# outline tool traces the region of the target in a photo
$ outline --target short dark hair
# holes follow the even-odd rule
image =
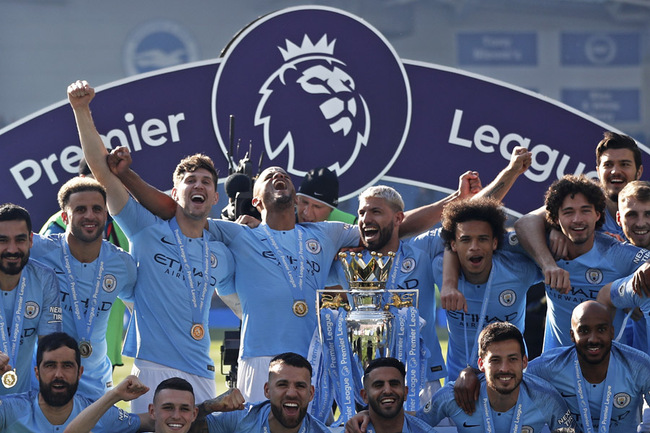
[[[104,204],[106,204],[106,190],[99,182],[92,178],[78,176],[80,177],[75,177],[69,180],[61,186],[57,195],[58,204],[63,211],[68,204],[70,197],[72,194],[80,192],[92,191],[100,193],[103,198]]]
[[[81,366],[81,360],[80,351],[76,340],[65,332],[54,332],[44,336],[38,341],[36,357],[36,364],[39,368],[42,361],[44,352],[54,351],[55,350],[65,346],[75,351],[75,358],[78,368]]]
[[[475,199],[470,199],[458,200],[450,203],[445,206],[442,213],[442,225],[441,236],[448,247],[455,239],[458,223],[473,221],[482,221],[487,223],[491,226],[493,237],[497,239],[498,243],[497,248],[500,248],[504,236],[506,231],[505,224],[507,217],[499,201],[491,198],[479,198]]]
[[[628,149],[632,151],[634,158],[635,165],[637,170],[642,166],[641,152],[635,140],[631,137],[623,134],[619,134],[611,131],[605,131],[603,135],[603,139],[599,142],[596,148],[596,156],[597,166],[599,166],[601,158],[604,152],[610,149]]]
[[[6,203],[0,206],[0,222],[9,221],[14,221],[19,220],[25,221],[29,233],[33,232],[32,231],[32,224],[30,215],[28,211],[24,208],[18,205],[11,203]]]
[[[216,189],[218,182],[218,174],[214,166],[212,159],[204,154],[198,153],[186,157],[181,160],[176,167],[173,176],[173,181],[174,185],[181,181],[186,173],[192,173],[200,169],[206,169],[212,176],[215,188]]]
[[[276,356],[271,359],[269,367],[269,372],[272,367],[278,364],[287,364],[287,365],[299,368],[304,368],[308,370],[311,377],[312,374],[312,367],[308,360],[302,356],[296,353],[292,352],[286,352]]]
[[[600,217],[596,224],[596,229],[598,229],[605,223],[605,207],[606,205],[605,196],[600,186],[592,180],[583,175],[578,176],[572,175],[566,175],[551,184],[545,194],[546,218],[547,222],[553,226],[559,229],[559,210],[567,196],[573,197],[579,193],[584,195],[588,202],[594,206],[595,210],[600,213]]]
[[[517,341],[520,345],[522,358],[525,354],[525,347],[523,337],[519,329],[514,325],[508,322],[493,322],[486,326],[479,335],[479,355],[482,359],[486,355],[489,345],[496,342],[511,340]]]
[[[400,373],[403,379],[405,378],[406,374],[406,370],[404,364],[396,358],[388,357],[380,357],[373,360],[369,362],[367,367],[365,368],[363,377],[364,387],[367,379],[370,373],[374,370],[381,367],[391,367],[397,369]]]
[[[177,390],[190,392],[194,397],[194,391],[192,385],[186,380],[182,378],[178,377],[172,377],[161,381],[156,388],[154,393],[153,400],[155,400],[160,391],[167,389]]]

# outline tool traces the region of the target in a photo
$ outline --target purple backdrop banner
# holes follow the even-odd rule
[[[211,155],[224,177],[228,172],[227,150],[229,146],[230,115],[234,115],[234,138],[242,144],[237,159],[251,146],[254,163],[264,152],[264,166],[277,165],[287,168],[297,183],[308,169],[324,164],[339,174],[342,200],[387,176],[416,185],[455,189],[459,175],[469,169],[479,171],[485,184],[506,164],[513,146],[524,145],[535,155],[531,169],[519,180],[505,202],[510,209],[522,213],[539,206],[548,183],[566,173],[594,173],[594,149],[604,130],[613,128],[560,103],[525,90],[462,71],[419,62],[400,60],[386,39],[365,21],[344,11],[323,7],[296,7],[266,15],[241,30],[218,59],[155,72],[100,86],[92,107],[96,124],[108,147],[127,145],[133,153],[134,167],[146,180],[164,190],[171,187],[171,174],[180,157],[200,151]],[[0,130],[0,144],[4,157],[0,163],[0,174],[4,192],[2,202],[16,202],[30,209],[37,227],[57,209],[56,194],[62,183],[76,174],[81,152],[71,109],[64,101]]]

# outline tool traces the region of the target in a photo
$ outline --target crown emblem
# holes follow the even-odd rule
[[[319,41],[315,44],[311,41],[309,37],[305,34],[302,41],[302,44],[299,46],[286,39],[286,49],[278,47],[285,62],[289,60],[308,55],[314,55],[316,54],[333,56],[334,46],[336,41],[335,39],[328,43],[327,39],[327,35],[323,35]]]
[[[351,289],[384,290],[395,254],[391,251],[385,256],[380,253],[371,252],[371,257],[367,264],[364,262],[362,253],[339,253],[339,258],[343,267],[345,275]]]

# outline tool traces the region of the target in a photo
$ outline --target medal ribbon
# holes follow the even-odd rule
[[[287,259],[286,254],[282,254],[282,250],[267,224],[262,223],[260,226],[264,231],[276,257],[282,264],[285,271],[285,275],[291,290],[294,303],[300,300],[305,301],[305,297],[303,291],[305,267],[305,263],[303,237],[303,229],[298,225],[295,226],[295,230],[297,234],[299,268],[297,276],[295,270],[291,268]],[[292,254],[288,251],[285,251],[289,254]]]
[[[210,278],[210,251],[206,232],[204,229],[202,238],[203,244],[203,280],[202,287],[198,290],[195,288],[193,270],[186,253],[186,247],[184,242],[182,233],[175,218],[169,222],[177,243],[177,249],[180,256],[185,277],[186,285],[191,297],[192,320],[194,324],[203,324],[202,312],[205,302],[206,295],[208,291]],[[197,301],[197,291],[199,291],[199,298]]]
[[[99,303],[100,291],[104,269],[105,253],[105,249],[102,244],[96,266],[96,271],[95,284],[89,300],[85,315],[81,311],[79,296],[76,284],[77,281],[72,270],[69,247],[65,240],[65,235],[61,235],[60,239],[62,256],[65,270],[68,281],[68,286],[72,298],[74,323],[80,341],[91,341],[91,335],[94,328],[97,309]]]
[[[483,408],[482,412],[486,433],[497,433],[492,420],[492,409],[487,394],[487,390],[486,386],[481,386],[480,393],[480,398]],[[518,433],[521,431],[520,425],[522,421],[523,407],[521,393],[523,392],[521,387],[520,392],[512,419],[510,430],[511,433]]]
[[[5,317],[5,311],[3,297],[0,297],[0,334],[2,350],[9,358],[9,364],[15,369],[17,368],[16,363],[20,338],[23,329],[24,315],[24,311],[26,302],[25,297],[25,290],[27,283],[26,269],[23,269],[19,287],[14,304],[14,312],[11,329],[11,337],[9,337],[7,328],[7,321]]]
[[[472,350],[470,355],[468,343],[469,343],[467,332],[467,322],[464,320],[464,335],[465,343],[466,365],[468,366],[475,367],[476,365],[478,346],[478,336],[483,328],[486,316],[487,307],[489,302],[492,283],[492,278],[494,274],[494,269],[491,270],[486,286],[483,299],[477,328],[475,332]],[[461,279],[460,277],[463,295],[465,292],[465,286],[466,282],[461,273]]]
[[[406,379],[409,390],[406,402],[406,410],[411,411],[415,411],[420,407],[419,397],[419,393],[421,386],[421,368],[418,367],[425,361],[421,357],[422,353],[420,349],[420,324],[418,309],[412,306],[407,308],[403,308],[400,310],[406,310],[407,314],[408,343],[408,350],[406,354],[405,363],[407,370],[407,374]]]
[[[572,355],[574,364],[574,375],[576,390],[576,396],[578,400],[581,419],[584,433],[595,433],[592,423],[588,398],[586,394],[587,390],[585,385],[576,351],[574,350]],[[598,433],[608,433],[610,424],[613,401],[613,381],[615,364],[613,355],[610,352],[610,356],[605,385],[605,395],[602,400],[600,417],[598,429]]]

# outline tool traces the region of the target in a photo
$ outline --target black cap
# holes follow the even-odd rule
[[[297,194],[306,196],[322,202],[331,207],[337,207],[338,203],[339,185],[337,175],[326,167],[319,167],[309,171],[304,178],[300,186]]]

